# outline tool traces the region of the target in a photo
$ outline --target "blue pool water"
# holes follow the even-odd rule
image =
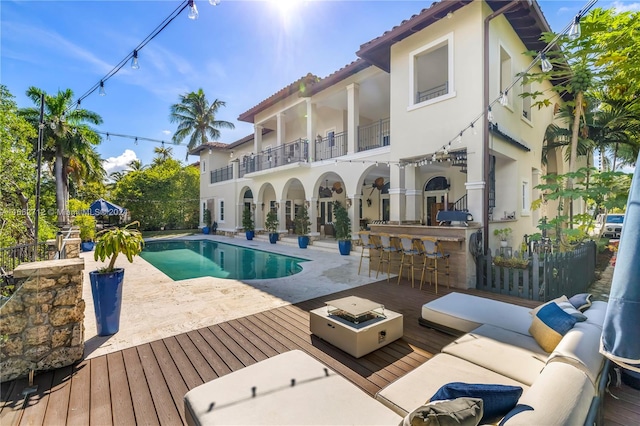
[[[300,263],[307,260],[218,242],[205,240],[199,240],[177,241],[147,242],[140,256],[174,280],[181,280],[208,276],[220,278],[245,280],[254,279],[279,278],[299,273],[302,269]]]

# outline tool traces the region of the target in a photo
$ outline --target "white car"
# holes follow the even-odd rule
[[[594,230],[594,235],[599,235],[602,229],[602,236],[608,238],[619,239],[621,234],[624,220],[625,214],[599,214],[596,219],[596,222]]]

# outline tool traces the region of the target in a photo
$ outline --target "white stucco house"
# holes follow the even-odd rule
[[[538,40],[543,31],[551,31],[536,1],[440,1],[358,48],[356,60],[323,79],[309,73],[240,115],[239,120],[255,124],[255,133],[233,143],[210,142],[194,149],[191,154],[200,156],[201,177],[201,225],[205,208],[210,210],[220,232],[233,233],[241,231],[243,209],[248,205],[253,211],[257,230],[262,229],[269,209],[277,212],[282,233],[291,228],[297,207],[305,203],[309,208],[313,232],[319,232],[323,224],[332,223],[332,202],[338,200],[348,207],[354,235],[366,221],[435,226],[438,209],[467,210],[494,245],[493,228],[512,227],[516,245],[524,234],[536,232],[536,226],[543,212],[530,210],[531,201],[539,196],[535,187],[548,172],[565,173],[567,166],[560,153],[550,155],[546,164],[541,161],[545,131],[554,118],[554,104],[563,102],[558,95],[548,108],[531,108],[531,100],[518,96],[523,92],[552,89],[547,82],[540,87],[518,84],[506,94],[506,102],[493,104],[488,121],[487,107],[532,60],[522,53],[527,50],[541,51],[546,45]]]

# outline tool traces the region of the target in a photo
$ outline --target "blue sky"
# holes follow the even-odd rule
[[[105,122],[98,130],[170,141],[177,124],[169,122],[169,106],[179,100],[179,95],[202,88],[210,100],[217,98],[227,103],[216,118],[233,122],[237,129],[222,131],[221,142],[232,142],[253,132],[251,124],[237,121],[238,115],[309,72],[324,77],[354,60],[360,45],[378,36],[429,5],[432,1],[303,1],[289,0],[255,1],[226,0],[214,7],[205,0],[196,0],[200,18],[189,20],[185,11],[139,53],[140,69],[134,71],[127,65],[105,84],[106,96],[98,96],[97,91],[82,102],[82,106],[100,114]],[[8,87],[21,107],[33,106],[24,94],[29,86],[36,86],[50,93],[70,87],[78,98],[106,74],[180,4],[180,0],[149,1],[145,0],[129,1],[22,1],[0,0],[0,82]],[[135,157],[150,164],[156,143],[112,137],[110,141],[104,140],[98,149],[104,159],[112,158],[107,167],[109,172],[120,169]],[[561,30],[587,1],[543,1],[538,1],[553,30]],[[640,10],[640,1],[601,1],[595,7]],[[173,146],[176,158],[184,161],[186,149],[182,146]],[[191,155],[189,162],[198,160]]]

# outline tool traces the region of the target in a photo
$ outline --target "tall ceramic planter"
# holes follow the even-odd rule
[[[338,241],[339,251],[341,255],[349,255],[351,250],[351,240],[340,240]]]
[[[298,236],[298,240],[299,248],[304,249],[306,249],[309,243],[309,236]]]
[[[276,244],[276,243],[278,240],[279,233],[269,233],[269,240],[271,244]]]
[[[117,333],[119,329],[122,295],[122,286],[124,275],[124,268],[119,268],[110,273],[101,273],[97,271],[93,271],[89,273],[95,312],[97,331],[99,336],[107,336]]]
[[[84,252],[92,251],[94,249],[95,243],[92,241],[86,241],[81,243],[81,251]]]
[[[251,230],[253,231],[245,231],[245,235],[247,240],[253,240],[255,231]]]

